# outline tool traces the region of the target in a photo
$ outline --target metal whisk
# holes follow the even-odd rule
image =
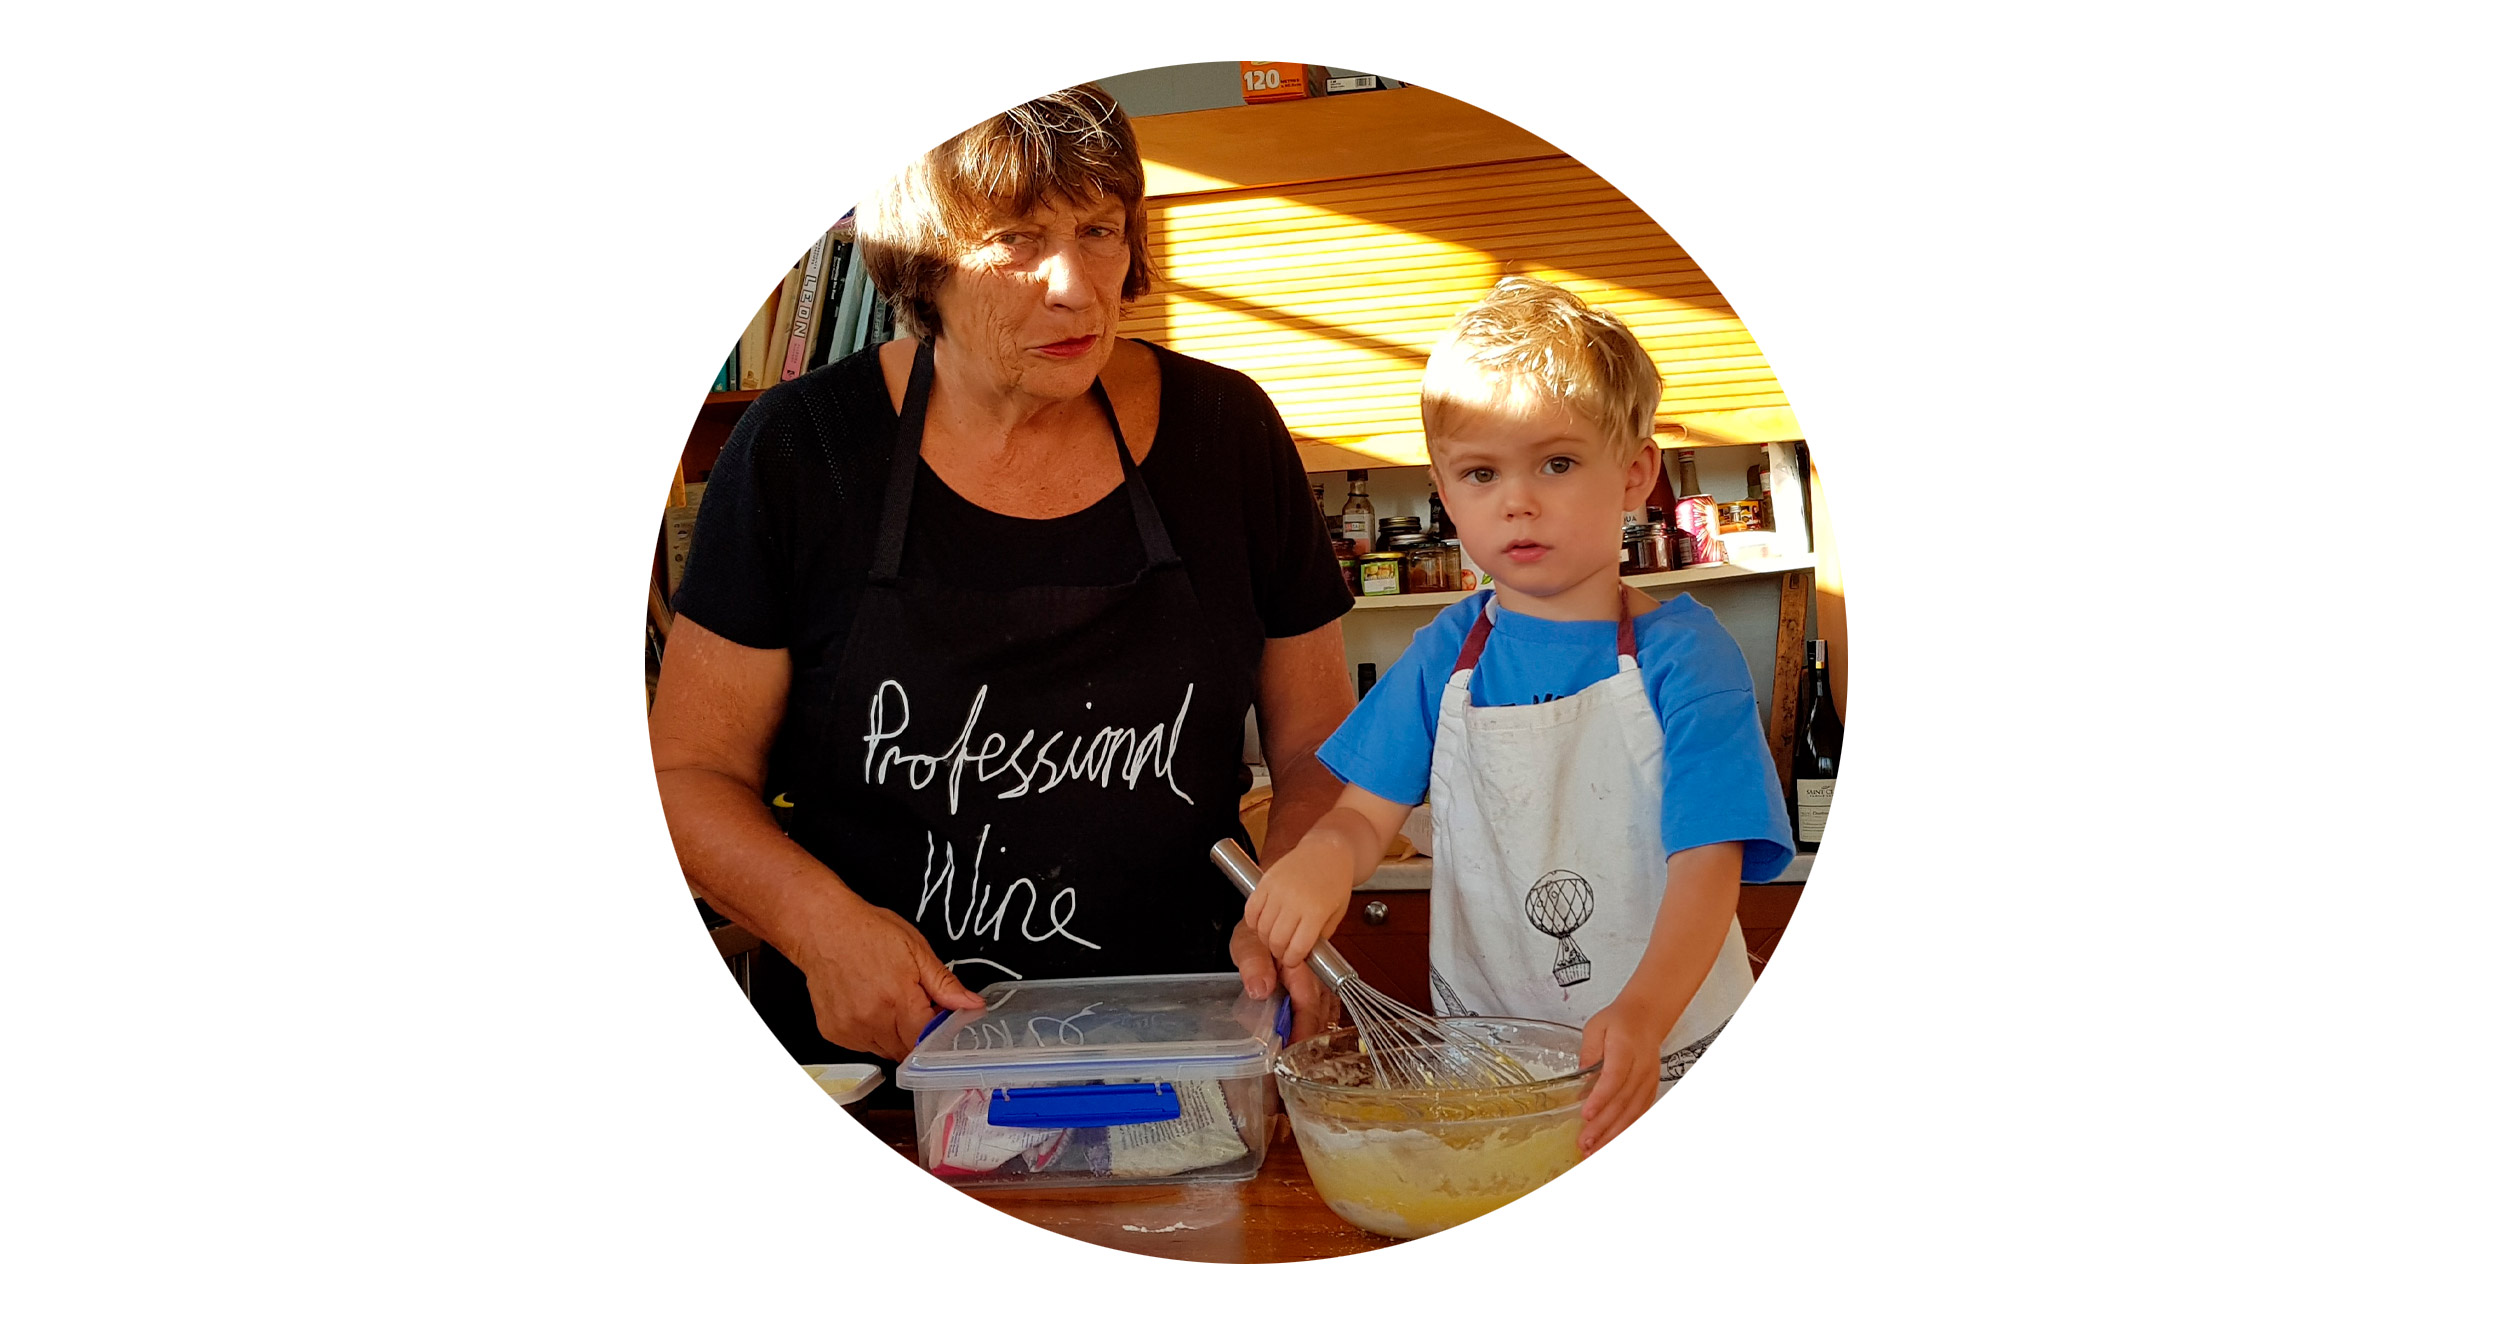
[[[1491,1042],[1454,1023],[1443,1021],[1384,995],[1364,982],[1328,941],[1320,940],[1306,960],[1327,988],[1337,996],[1353,1026],[1379,1086],[1395,1089],[1514,1086],[1538,1080],[1525,1066]],[[1234,840],[1224,839],[1212,848],[1212,859],[1243,893],[1251,896],[1262,876],[1259,867]]]

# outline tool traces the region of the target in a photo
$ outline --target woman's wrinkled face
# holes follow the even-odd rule
[[[1111,354],[1129,263],[1125,204],[1114,198],[1072,201],[1050,197],[1025,215],[998,219],[980,234],[933,299],[943,328],[939,339],[989,388],[1052,400],[1072,399],[1086,391]]]

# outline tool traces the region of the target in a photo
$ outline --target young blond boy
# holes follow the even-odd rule
[[[1290,853],[1271,864],[1245,915],[1284,966],[1300,963],[1333,926],[1424,792],[1433,806],[1431,982],[1437,1012],[1536,1017],[1583,1027],[1586,1059],[1604,1068],[1586,1104],[1582,1146],[1589,1154],[1642,1114],[1709,1044],[1751,984],[1735,907],[1742,878],[1771,879],[1792,857],[1789,828],[1743,655],[1709,610],[1683,595],[1661,604],[1619,580],[1621,513],[1642,510],[1661,463],[1651,434],[1661,383],[1649,358],[1624,324],[1551,284],[1511,277],[1459,317],[1430,355],[1420,408],[1436,482],[1466,550],[1495,585],[1434,618],[1318,754],[1346,784],[1336,804]]]

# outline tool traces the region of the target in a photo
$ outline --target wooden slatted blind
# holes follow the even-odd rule
[[[1689,443],[1751,443],[1800,437],[1780,385],[1728,302],[1666,232],[1599,176],[1562,154],[1312,182],[1180,194],[1152,199],[1152,243],[1159,288],[1134,306],[1121,330],[1251,374],[1270,394],[1298,439],[1310,470],[1426,462],[1417,413],[1418,382],[1429,348],[1455,314],[1508,272],[1547,278],[1618,314],[1640,337],[1665,377],[1659,421],[1685,427]]]

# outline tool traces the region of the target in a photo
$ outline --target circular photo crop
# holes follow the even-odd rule
[[[1804,430],[1735,308],[1652,215],[1560,148],[1486,110],[1388,76],[1309,64],[1238,62],[1139,70],[1009,107],[908,162],[775,273],[700,402],[650,568],[647,656],[655,774],[683,871],[729,976],[829,1100],[931,1176],[1036,1225],[1120,1250],[1210,1262],[1307,1260],[1388,1246],[1523,1203],[1649,1116],[1729,1024],[1793,915],[1827,824],[1840,758],[1845,651],[1842,586]]]

